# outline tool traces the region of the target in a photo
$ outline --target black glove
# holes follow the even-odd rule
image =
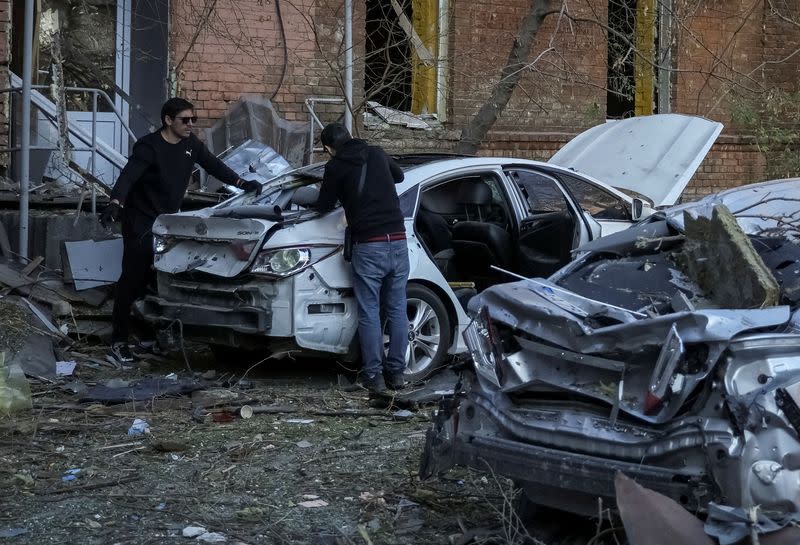
[[[257,181],[253,180],[246,180],[240,179],[237,184],[237,187],[244,190],[246,192],[255,192],[256,195],[260,194],[262,187],[261,183]]]
[[[118,221],[119,219],[120,212],[122,208],[117,202],[112,201],[106,206],[99,216],[99,220],[101,224],[105,229],[110,225],[108,224]]]

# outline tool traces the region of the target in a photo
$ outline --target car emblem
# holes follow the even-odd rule
[[[195,232],[199,235],[205,235],[207,232],[207,225],[203,222],[197,224],[195,228]]]

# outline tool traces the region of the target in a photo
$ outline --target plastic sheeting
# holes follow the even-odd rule
[[[264,144],[283,157],[292,168],[303,166],[307,160],[309,132],[307,123],[288,121],[280,117],[274,109],[270,101],[261,97],[245,97],[230,107],[227,114],[210,128],[205,130],[205,143],[214,154],[225,158],[232,149],[238,148],[250,140]],[[204,184],[208,191],[215,191],[223,184],[209,175]]]

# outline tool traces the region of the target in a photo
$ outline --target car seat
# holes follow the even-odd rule
[[[466,180],[460,186],[457,197],[458,203],[464,206],[465,211],[473,211],[467,218],[476,217],[477,220],[460,221],[452,227],[452,244],[455,256],[454,262],[463,275],[470,277],[480,288],[492,284],[499,275],[489,267],[493,265],[506,269],[511,268],[513,261],[513,245],[511,235],[500,226],[483,220],[485,212],[491,209],[491,189],[485,182],[478,180]]]
[[[437,267],[447,279],[452,279],[454,272],[452,264],[454,253],[452,246],[452,237],[448,223],[440,214],[432,210],[430,204],[426,200],[426,196],[423,192],[420,201],[420,206],[416,218],[416,226],[420,237],[431,254]]]

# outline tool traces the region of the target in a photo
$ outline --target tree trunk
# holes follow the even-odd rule
[[[468,154],[475,154],[479,146],[508,103],[524,71],[531,48],[541,24],[549,9],[551,0],[532,0],[527,14],[522,20],[518,36],[514,41],[508,60],[501,73],[500,79],[494,87],[488,100],[462,130],[461,138],[455,148],[455,153]]]

